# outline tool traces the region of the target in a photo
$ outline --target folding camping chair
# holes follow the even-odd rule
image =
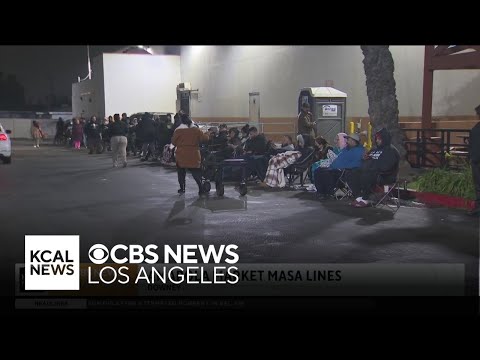
[[[395,213],[399,210],[400,206],[400,188],[399,184],[400,182],[398,174],[399,174],[399,164],[397,164],[393,173],[384,173],[380,174],[377,178],[377,186],[382,188],[380,192],[381,196],[379,200],[372,206],[379,208],[387,207]]]
[[[348,184],[347,180],[348,176],[351,172],[351,169],[343,169],[340,176],[337,181],[334,188],[334,196],[336,200],[342,200],[345,198],[352,198],[353,196],[353,192],[352,190]]]
[[[303,188],[306,178],[308,177],[308,172],[313,162],[314,148],[308,148],[302,156],[294,163],[290,165],[284,169],[284,173],[287,179],[287,183],[289,187],[293,187],[296,180],[300,178],[300,184]]]

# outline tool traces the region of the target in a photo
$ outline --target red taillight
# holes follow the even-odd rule
[[[0,134],[0,141],[7,141],[7,136],[4,134]]]

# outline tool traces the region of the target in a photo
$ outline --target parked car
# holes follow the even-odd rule
[[[1,124],[0,125],[0,159],[6,164],[10,164],[11,162],[11,141],[9,135],[12,132],[9,130],[5,130]]]
[[[154,120],[158,119],[162,120],[167,119],[169,115],[170,116],[170,120],[173,124],[173,119],[174,115],[173,113],[165,112],[139,112],[129,116],[130,119],[137,118],[138,122],[143,117],[141,116],[147,115],[151,116]]]

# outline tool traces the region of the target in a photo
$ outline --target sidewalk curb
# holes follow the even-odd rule
[[[427,205],[434,206],[441,206],[451,208],[457,208],[471,210],[475,207],[475,201],[459,197],[457,197],[441,194],[425,192],[408,191],[409,195],[410,195],[418,201]]]

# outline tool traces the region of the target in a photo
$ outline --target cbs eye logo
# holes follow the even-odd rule
[[[106,262],[108,258],[109,254],[109,252],[106,246],[99,244],[95,244],[90,248],[89,253],[89,258],[92,263],[97,264],[102,264]]]

